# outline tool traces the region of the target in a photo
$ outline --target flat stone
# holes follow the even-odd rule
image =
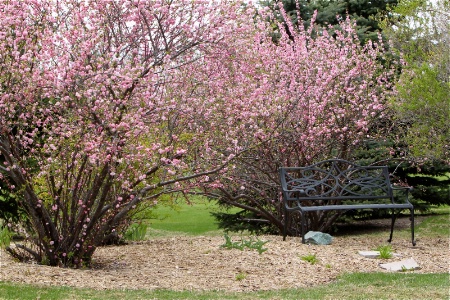
[[[305,234],[305,242],[308,243],[318,245],[328,245],[332,243],[332,236],[328,234],[320,232],[314,231],[309,231],[309,232]]]
[[[380,252],[378,251],[358,251],[358,254],[364,257],[369,258],[379,258],[380,254]],[[396,253],[391,254],[396,257],[401,257],[401,255]]]
[[[369,258],[378,258],[380,254],[380,252],[378,251],[358,251],[358,254],[364,257]]]
[[[380,264],[380,267],[390,271],[404,271],[415,270],[420,268],[417,262],[412,258],[408,259],[406,259],[401,261],[393,262],[392,263]]]

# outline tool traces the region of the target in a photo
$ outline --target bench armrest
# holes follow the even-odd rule
[[[413,187],[407,186],[408,187],[403,186],[399,186],[391,185],[392,190],[403,190],[408,193],[408,192],[413,190]]]
[[[409,203],[409,192],[413,190],[413,187],[407,186],[397,186],[391,185],[392,192],[393,191],[403,191],[406,197],[406,203]],[[393,199],[394,203],[396,202]]]

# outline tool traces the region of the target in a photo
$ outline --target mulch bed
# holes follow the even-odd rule
[[[301,244],[300,238],[289,238],[284,242],[280,236],[262,236],[258,238],[269,242],[263,246],[269,250],[260,254],[255,250],[226,249],[221,247],[225,239],[220,236],[180,236],[160,238],[121,246],[100,247],[95,253],[93,267],[89,269],[67,269],[16,262],[4,251],[0,252],[0,280],[25,283],[92,288],[97,289],[155,289],[248,291],[308,287],[332,282],[341,274],[351,272],[388,272],[378,266],[386,260],[364,258],[358,254],[358,250],[372,250],[378,246],[385,244],[390,229],[386,229],[386,220],[378,224],[374,223],[367,225],[382,228],[385,235],[348,234],[348,229],[335,236],[332,245],[322,246]],[[424,236],[417,236],[417,247],[412,247],[410,239],[396,238],[394,233],[393,249],[401,257],[393,257],[389,262],[410,258],[414,258],[422,268],[413,273],[449,273],[449,242],[447,238],[428,238]],[[319,261],[315,264],[310,264],[300,257],[314,253]],[[399,226],[408,226],[408,222],[400,221]],[[245,279],[237,280],[238,274]],[[232,239],[240,240],[237,235]]]

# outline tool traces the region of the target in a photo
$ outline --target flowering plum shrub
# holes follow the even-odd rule
[[[20,206],[25,210],[31,225],[26,229],[29,243],[18,244],[7,249],[15,256],[22,259],[28,258],[54,266],[79,266],[88,265],[97,246],[116,233],[131,210],[144,201],[156,201],[160,195],[189,188],[196,183],[193,179],[220,171],[236,153],[229,153],[225,156],[202,155],[208,136],[202,133],[203,121],[190,114],[192,102],[197,101],[182,84],[183,68],[195,69],[200,59],[219,45],[240,26],[238,16],[247,23],[249,18],[243,14],[240,6],[228,1],[213,2],[205,1],[111,1],[103,0],[89,1],[69,0],[65,1],[1,0],[0,6],[0,178],[18,197]]]
[[[217,215],[227,229],[239,223],[245,228],[246,220],[256,221],[267,229],[268,222],[272,231],[283,232],[284,218],[279,187],[278,170],[280,166],[302,166],[333,157],[352,159],[355,150],[374,131],[370,129],[383,118],[387,99],[394,94],[393,85],[395,81],[394,69],[383,66],[381,62],[387,59],[381,43],[368,42],[365,46],[361,46],[353,23],[348,19],[340,22],[340,29],[331,36],[328,31],[312,24],[307,31],[302,26],[296,28],[285,15],[285,24],[274,24],[262,21],[257,26],[259,30],[243,47],[241,41],[237,41],[235,48],[240,50],[224,54],[217,69],[231,71],[236,77],[226,77],[215,70],[212,74],[218,74],[217,78],[205,71],[210,81],[205,80],[209,92],[206,103],[213,97],[223,102],[214,114],[224,113],[223,122],[211,125],[220,132],[225,132],[235,137],[233,147],[247,150],[244,155],[237,157],[225,173],[211,180],[211,185],[205,185],[205,194],[212,198],[218,199],[220,204],[242,208],[243,211],[230,220],[230,214]],[[338,217],[338,212],[310,212],[309,217],[309,229],[327,231]],[[287,231],[293,235],[297,234],[298,215],[291,215],[287,221]],[[272,42],[271,28],[282,28],[277,43]],[[262,20],[277,20],[269,12],[261,10]],[[231,62],[225,58],[232,54],[239,63]],[[222,141],[216,140],[215,145],[220,145]]]

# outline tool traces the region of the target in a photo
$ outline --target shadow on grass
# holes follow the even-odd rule
[[[426,235],[430,237],[448,237],[450,233],[448,224],[450,220],[450,206],[441,207],[428,213],[423,213],[415,215],[414,225],[415,227],[415,233],[419,235]],[[337,223],[332,234],[334,236],[339,236],[360,235],[371,234],[380,235],[385,234],[389,235],[391,224],[391,217],[385,217],[387,218],[360,220],[356,220],[345,223]],[[411,224],[409,215],[400,215],[396,220],[394,227],[394,236],[399,235],[403,237],[410,234],[410,228]]]

